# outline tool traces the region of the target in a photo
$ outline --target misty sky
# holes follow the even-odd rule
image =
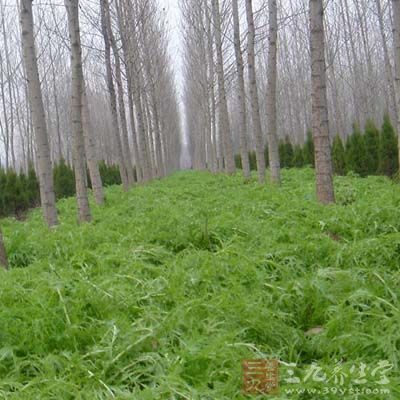
[[[177,83],[180,90],[181,88],[181,79],[178,78],[181,76],[180,70],[181,66],[181,58],[182,52],[181,47],[180,34],[181,30],[180,23],[180,12],[178,4],[179,0],[158,0],[162,7],[165,7],[168,13],[168,23],[170,30],[170,35],[171,39],[170,46],[171,58],[174,63],[175,74],[177,79]]]

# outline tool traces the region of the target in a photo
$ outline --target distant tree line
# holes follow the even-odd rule
[[[332,145],[332,158],[335,175],[345,175],[350,172],[358,173],[360,176],[377,175],[384,175],[392,177],[397,173],[399,164],[397,136],[389,117],[385,116],[381,130],[377,128],[373,120],[368,120],[363,133],[356,123],[354,124],[352,133],[343,141],[339,134],[334,137]],[[282,168],[300,168],[308,165],[314,167],[314,146],[311,132],[308,132],[307,139],[303,145],[293,145],[288,138],[279,142],[279,152]],[[256,156],[255,152],[249,152],[250,170],[257,171]],[[236,167],[240,169],[242,166],[240,153],[235,156]],[[268,163],[268,150],[266,147],[265,152],[265,157]]]
[[[34,167],[30,166],[27,174],[23,173],[18,173],[12,169],[6,170],[0,167],[0,217],[12,216],[13,215],[18,217],[24,214],[28,209],[36,207],[40,205],[40,197],[39,182]],[[57,199],[70,197],[75,195],[75,176],[73,168],[62,159],[54,166],[53,171],[55,193]],[[119,185],[121,181],[118,165],[108,165],[102,161],[99,166],[100,172],[104,186]],[[88,173],[88,183],[91,187],[90,177]]]

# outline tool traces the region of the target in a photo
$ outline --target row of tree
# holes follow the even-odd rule
[[[314,0],[267,0],[259,2],[251,0],[183,0],[183,22],[185,33],[185,75],[184,98],[190,137],[190,150],[194,168],[233,173],[232,152],[240,154],[244,177],[248,178],[250,169],[248,151],[254,149],[260,184],[265,181],[265,163],[269,163],[272,183],[279,183],[284,145],[279,146],[279,141],[288,136],[291,143],[302,147],[308,131],[312,130],[318,199],[324,203],[335,202],[333,182],[334,167],[343,171],[349,168],[365,175],[365,167],[358,163],[349,166],[350,160],[338,165],[332,157],[332,132],[349,132],[353,120],[362,129],[369,130],[368,114],[377,122],[386,111],[396,123],[396,130],[400,133],[400,32],[400,0],[340,0],[336,1]],[[360,141],[360,135],[354,134],[349,142],[349,153],[358,146],[353,142]],[[391,176],[397,168],[389,165],[378,167]],[[335,151],[340,151],[340,140],[335,138]],[[268,143],[268,158],[264,151]],[[346,135],[339,138],[347,141]],[[309,45],[309,52],[303,50]]]
[[[58,224],[56,201],[56,184],[52,166],[55,161],[65,158],[73,165],[78,215],[79,222],[90,222],[91,214],[88,198],[87,170],[97,204],[104,204],[103,182],[99,161],[103,159],[118,165],[120,179],[126,191],[136,183],[162,177],[179,166],[181,134],[178,97],[168,47],[168,33],[164,10],[156,0],[128,0],[83,2],[79,0],[68,0],[43,3],[30,0],[19,0],[17,4],[5,4],[0,0],[1,26],[3,34],[0,41],[0,92],[2,107],[0,111],[0,154],[7,168],[22,169],[28,172],[28,165],[33,164],[38,176],[42,209],[47,226],[53,227]],[[18,15],[20,22],[19,27],[14,23]],[[82,34],[82,20],[87,34]],[[5,249],[1,242],[0,253]],[[6,258],[0,255],[0,261]]]
[[[26,175],[23,171],[19,174],[10,169],[6,170],[0,168],[0,217],[13,216],[20,217],[29,209],[40,205],[40,197],[39,182],[34,168],[31,166]],[[75,183],[75,176],[73,168],[62,159],[53,169],[54,186],[56,199],[71,197],[76,194]],[[100,165],[100,173],[104,186],[119,185],[121,181],[118,166],[114,165],[108,166],[103,161]],[[87,172],[88,186],[92,187],[89,174]]]
[[[390,121],[389,116],[385,116],[381,130],[378,129],[372,120],[368,120],[366,125],[365,132],[362,132],[355,123],[353,132],[343,140],[340,135],[336,135],[333,141],[332,148],[332,154],[333,170],[336,175],[345,175],[351,172],[355,173],[363,177],[371,175],[384,175],[389,177],[393,177],[398,173],[399,159],[397,138],[393,126]],[[307,139],[303,145],[295,144],[291,143],[289,136],[279,142],[279,151],[280,163],[282,168],[299,168],[307,166],[315,167],[315,152],[312,133],[308,132]],[[248,156],[250,171],[257,171],[256,154],[252,150]],[[235,164],[238,169],[242,169],[242,159],[240,154],[235,154]],[[267,164],[268,162],[268,150],[266,146],[264,151]]]
[[[335,136],[332,147],[332,158],[335,174],[342,175],[353,172],[363,176],[380,174],[393,177],[398,169],[398,161],[397,140],[394,129],[390,121],[389,116],[385,116],[381,131],[377,128],[372,120],[367,121],[365,132],[362,133],[356,124],[351,135],[343,142],[339,135]],[[0,168],[0,217],[12,215],[20,216],[30,208],[39,206],[40,202],[39,181],[32,165],[26,174],[22,172],[18,174],[12,170],[7,171]],[[282,168],[314,166],[314,146],[311,132],[309,132],[305,145],[292,144],[289,137],[279,143],[279,154]],[[54,185],[56,199],[75,196],[75,177],[73,168],[62,159],[53,169]],[[114,165],[109,166],[101,161],[99,170],[104,186],[119,185],[121,181],[118,166]],[[256,152],[250,152],[248,157],[250,171],[257,171]],[[236,168],[243,169],[241,155],[236,154],[235,159]],[[268,148],[264,150],[266,161],[268,163]],[[91,187],[90,176],[87,172],[88,186]]]

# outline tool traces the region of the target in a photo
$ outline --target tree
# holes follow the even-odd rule
[[[88,198],[88,192],[86,172],[84,136],[83,132],[82,117],[82,106],[83,94],[85,89],[84,84],[82,62],[82,56],[79,21],[79,0],[65,0],[65,6],[67,10],[69,34],[71,49],[72,89],[71,87],[71,120],[73,139],[73,152],[76,187],[76,192],[79,220],[81,222],[91,222],[91,216]]]
[[[267,100],[267,115],[269,119],[267,127],[267,132],[269,156],[269,163],[271,175],[271,179],[273,183],[280,183],[281,179],[280,174],[280,165],[278,144],[277,135],[277,41],[278,25],[277,18],[278,14],[277,5],[277,0],[268,0],[269,14],[269,40],[268,63],[268,86],[267,91],[268,95]]]
[[[231,137],[229,116],[225,83],[225,72],[223,56],[222,39],[222,33],[221,18],[219,0],[212,0],[212,13],[213,17],[215,42],[216,44],[217,60],[216,64],[217,68],[218,88],[219,110],[219,133],[222,137],[224,162],[225,171],[229,174],[233,174],[235,171],[235,164],[234,159],[232,137]]]
[[[337,134],[334,139],[333,142],[332,149],[333,167],[334,173],[338,175],[344,175],[346,170],[346,166],[345,151],[342,140],[341,139],[339,135]]]
[[[346,144],[346,167],[347,171],[352,171],[364,177],[367,173],[367,156],[365,144],[364,139],[359,128],[356,122],[353,127],[353,132],[348,138]]]
[[[40,191],[39,185],[36,174],[34,168],[32,164],[30,164],[28,168],[27,187],[27,194],[30,208],[31,207],[36,207],[39,203],[39,189]]]
[[[304,158],[302,149],[300,145],[296,145],[294,146],[293,155],[293,167],[300,168],[304,166]]]
[[[105,201],[105,197],[103,187],[103,185],[100,173],[98,160],[96,154],[96,148],[95,141],[93,137],[93,130],[89,108],[86,91],[86,86],[83,81],[82,106],[82,122],[87,162],[93,192],[97,205],[103,205]]]
[[[381,131],[381,136],[379,150],[379,172],[384,175],[391,177],[395,175],[398,170],[398,160],[397,141],[395,132],[388,115],[385,115]]]
[[[3,240],[3,237],[2,232],[0,227],[0,267],[2,267],[7,270],[8,268],[8,263],[6,251]]]
[[[393,41],[394,49],[395,71],[395,93],[397,114],[396,129],[397,127],[398,142],[399,152],[400,154],[400,0],[392,0],[393,16]],[[387,165],[383,167],[385,170],[388,166]],[[382,134],[382,141],[383,139],[383,131]],[[398,156],[399,161],[400,160],[400,156]],[[388,129],[388,126],[384,127]],[[389,168],[390,170],[393,168]]]
[[[75,185],[76,187],[74,173],[72,169],[66,163],[64,159],[60,159],[59,163],[55,167],[53,171],[54,176],[55,190],[57,199],[65,198],[74,196],[76,192]]]
[[[308,131],[306,141],[304,145],[303,152],[303,157],[305,165],[308,165],[314,167],[315,165],[315,150],[313,138],[312,133],[311,131]]]
[[[387,82],[387,86],[389,90],[390,100],[390,110],[392,110],[392,115],[394,115],[397,122],[396,94],[395,96],[396,91],[393,77],[392,66],[389,54],[385,29],[384,17],[381,4],[381,0],[375,0],[379,25],[380,34],[381,34],[385,68]],[[395,3],[399,1],[394,0]],[[398,22],[400,25],[400,20]],[[398,40],[398,38],[395,39]],[[400,41],[399,44],[400,47]]]
[[[36,150],[38,165],[41,199],[42,206],[45,219],[49,227],[55,226],[58,222],[51,161],[50,150],[41,87],[34,40],[34,29],[32,7],[32,0],[21,0],[20,10],[21,39],[23,51],[23,57],[27,82],[29,103],[33,121],[36,141]]]
[[[238,89],[238,102],[240,118],[239,128],[241,161],[242,168],[245,179],[250,178],[250,168],[248,151],[247,140],[247,121],[246,98],[244,75],[244,68],[241,45],[240,28],[240,24],[238,8],[238,0],[232,0],[232,8],[234,27],[234,42],[236,62]]]
[[[282,167],[289,168],[293,167],[293,160],[294,154],[293,147],[289,139],[289,137],[286,137],[285,140],[282,140],[279,145],[279,156],[281,161]]]
[[[315,161],[316,175],[317,197],[321,203],[326,204],[335,202],[333,182],[333,173],[329,132],[329,125],[327,101],[326,74],[324,24],[324,9],[322,0],[310,0],[309,4],[310,10],[311,56],[312,74],[311,73],[312,87],[312,109],[313,131],[315,150]]]
[[[366,173],[369,175],[373,175],[378,173],[379,161],[379,153],[380,133],[373,120],[370,119],[366,121],[364,140],[365,144],[366,156]]]
[[[117,100],[113,77],[111,61],[111,56],[110,27],[107,21],[107,15],[108,1],[105,0],[100,1],[101,17],[101,24],[105,47],[105,54],[106,72],[107,86],[109,93],[110,106],[112,119],[112,123],[113,137],[115,140],[117,152],[118,162],[120,169],[121,178],[125,191],[129,190],[130,185],[127,166],[124,159],[122,142],[119,127],[119,123],[117,107]]]
[[[255,143],[257,161],[257,165],[259,181],[261,184],[265,182],[265,166],[264,145],[263,141],[258,92],[255,59],[255,30],[253,10],[252,0],[246,0],[246,14],[248,29],[247,53],[248,57],[248,70],[250,94],[250,99],[252,119]]]

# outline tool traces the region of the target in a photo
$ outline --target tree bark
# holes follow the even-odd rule
[[[82,96],[82,111],[83,129],[87,159],[87,161],[92,187],[93,192],[97,205],[103,205],[105,201],[102,179],[100,173],[95,141],[93,137],[93,130],[89,108],[87,97],[86,88],[84,87]]]
[[[392,0],[393,16],[393,38],[395,66],[395,92],[397,115],[397,130],[399,146],[399,161],[400,159],[400,0]]]
[[[132,102],[135,108],[137,127],[136,132],[138,160],[140,167],[140,177],[143,182],[151,181],[152,175],[149,157],[149,153],[147,149],[145,123],[141,97],[140,93],[141,87],[140,83],[141,75],[140,67],[137,66],[139,56],[137,53],[138,46],[137,39],[136,27],[128,22],[134,18],[132,8],[124,1],[120,1],[117,6],[119,27],[120,26],[122,46],[123,50],[126,67],[128,90],[130,94]]]
[[[130,187],[127,168],[125,164],[123,153],[123,149],[120,132],[117,109],[117,101],[115,88],[113,78],[111,59],[111,47],[109,33],[107,26],[106,9],[108,6],[108,2],[104,0],[100,1],[101,16],[102,34],[104,39],[105,49],[106,76],[109,95],[112,120],[113,137],[114,137],[116,146],[119,169],[122,183],[125,191],[128,191]]]
[[[262,184],[265,182],[265,162],[264,147],[260,114],[258,94],[256,70],[255,69],[255,33],[254,18],[252,4],[252,0],[246,0],[246,13],[248,28],[248,70],[250,93],[250,101],[251,105],[252,119],[255,143],[259,183]]]
[[[82,119],[82,103],[84,88],[80,34],[79,19],[79,0],[65,0],[65,4],[67,11],[70,43],[71,47],[71,63],[72,75],[71,98],[71,121],[73,141],[73,160],[75,172],[76,188],[76,192],[79,220],[81,222],[91,222],[91,216],[88,198],[87,178],[86,174],[85,149]]]
[[[208,5],[208,3],[206,9],[207,31],[207,52],[209,71],[208,69],[209,79],[209,105],[211,137],[212,145],[212,153],[211,157],[212,161],[211,170],[215,174],[218,170],[218,153],[217,149],[216,116],[215,88],[215,77],[214,48],[212,28],[212,23]]]
[[[49,228],[58,224],[55,193],[54,188],[52,167],[49,142],[47,129],[42,95],[34,40],[33,17],[32,10],[32,0],[21,0],[20,16],[21,32],[21,38],[23,50],[23,54],[28,90],[28,98],[34,126],[37,159],[37,163],[39,175],[41,202],[45,219]]]
[[[242,166],[243,174],[245,179],[250,179],[250,170],[249,155],[247,141],[247,122],[246,99],[244,72],[244,68],[241,45],[240,30],[240,23],[238,7],[238,0],[232,0],[232,8],[234,28],[234,41],[236,64],[238,87],[238,102],[240,118],[239,119],[239,129],[240,147]]]
[[[280,167],[279,149],[277,133],[277,35],[278,31],[277,12],[277,0],[269,0],[268,4],[269,8],[269,32],[268,71],[267,104],[267,113],[268,121],[267,130],[268,144],[269,162],[271,177],[271,181],[274,183],[280,184],[281,180]]]
[[[385,69],[387,82],[390,98],[390,110],[393,117],[395,117],[397,123],[398,115],[397,109],[396,107],[396,103],[395,86],[393,77],[391,61],[390,60],[389,53],[385,31],[385,24],[384,24],[382,8],[381,4],[381,0],[375,0],[378,14],[378,18],[380,31],[382,42],[385,64]],[[400,29],[400,26],[397,28]]]
[[[127,173],[127,177],[129,186],[133,186],[135,182],[131,157],[128,135],[126,114],[124,98],[124,90],[122,82],[121,63],[117,44],[112,29],[110,12],[108,0],[104,0],[105,6],[106,25],[107,27],[108,35],[113,53],[115,62],[115,72],[118,91],[118,106],[121,126],[122,142],[122,151],[124,163]]]
[[[333,182],[333,173],[329,132],[329,126],[327,102],[326,79],[325,44],[324,29],[324,15],[323,0],[310,0],[309,4],[310,10],[310,26],[312,77],[312,109],[313,131],[315,150],[315,159],[316,179],[317,195],[318,199],[321,203],[326,204],[335,202]]]
[[[235,172],[235,164],[233,152],[233,144],[230,129],[230,125],[225,84],[225,77],[223,56],[221,28],[221,17],[219,7],[219,0],[212,0],[214,30],[217,54],[217,65],[218,87],[219,109],[220,114],[219,117],[219,135],[222,136],[225,173],[232,174]]]

